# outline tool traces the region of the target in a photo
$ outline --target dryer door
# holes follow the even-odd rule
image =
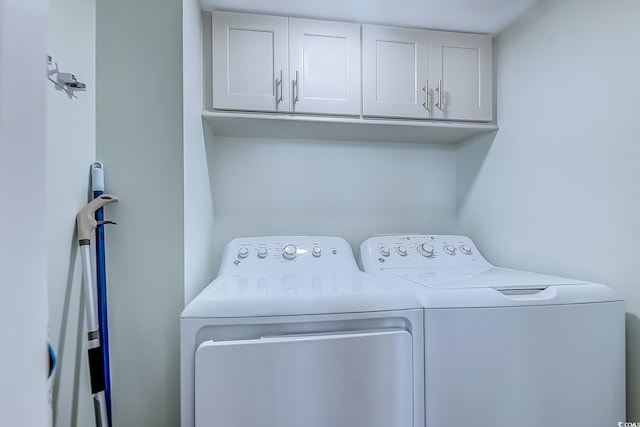
[[[412,340],[410,333],[404,330],[386,330],[349,333],[280,336],[249,340],[216,342],[207,340],[199,346],[195,355],[195,426],[200,427],[413,427]]]

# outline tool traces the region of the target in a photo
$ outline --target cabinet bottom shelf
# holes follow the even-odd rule
[[[383,142],[408,142],[442,144],[456,144],[477,135],[498,130],[497,124],[491,123],[428,121],[419,121],[350,117],[312,116],[231,112],[203,111],[202,116],[214,135],[219,136],[301,139],[314,139]]]

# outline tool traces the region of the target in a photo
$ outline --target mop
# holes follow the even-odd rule
[[[90,249],[92,232],[98,225],[107,224],[115,224],[111,221],[96,221],[95,212],[107,204],[119,201],[118,197],[110,194],[103,194],[89,203],[77,214],[76,222],[82,261],[82,280],[84,284],[86,296],[85,310],[87,319],[88,339],[88,355],[91,384],[91,392],[93,397],[96,422],[96,427],[105,427],[109,426],[105,393],[104,360],[100,343],[100,335],[98,318],[96,312],[96,305],[95,290],[93,286]]]
[[[110,427],[112,424],[111,395],[110,372],[108,319],[105,250],[104,229],[104,225],[100,224],[103,219],[103,209],[99,208],[95,213],[95,218],[98,224],[95,233],[96,271],[97,303],[98,322],[100,334],[100,345],[102,350],[105,385],[105,390],[104,388],[107,416]],[[94,200],[104,193],[104,170],[102,162],[94,162],[91,167],[92,175],[92,188]]]

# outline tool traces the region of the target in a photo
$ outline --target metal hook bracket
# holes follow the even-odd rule
[[[55,84],[59,88],[65,91],[69,95],[77,98],[74,92],[79,91],[86,91],[86,84],[78,81],[75,75],[71,73],[60,72],[57,62],[54,62],[52,57],[48,54],[47,59],[47,78]]]

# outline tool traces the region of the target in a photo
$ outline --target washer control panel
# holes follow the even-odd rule
[[[262,272],[266,269],[303,269],[316,268],[347,269],[358,270],[350,245],[343,239],[339,237],[315,236],[268,236],[266,237],[256,237],[238,238],[231,241],[225,246],[221,264],[220,272],[258,272]]]
[[[486,266],[490,265],[479,252],[476,246],[469,237],[456,235],[391,235],[372,237],[364,241],[360,248],[360,258],[364,270],[369,271],[373,269],[396,268],[462,267],[479,266]]]

